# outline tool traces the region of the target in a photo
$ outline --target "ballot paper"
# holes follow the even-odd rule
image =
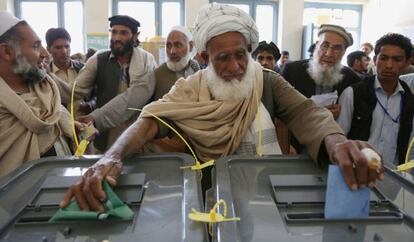
[[[334,165],[330,165],[328,175],[327,189],[325,203],[325,219],[341,219],[362,218],[366,218],[369,216],[370,198],[370,189],[368,188],[359,189],[355,191],[351,190],[346,183],[341,170],[338,166]]]
[[[310,97],[315,103],[317,105],[323,107],[330,105],[335,104],[338,98],[338,93],[337,91],[333,91],[335,92],[326,93],[318,95],[314,95]]]

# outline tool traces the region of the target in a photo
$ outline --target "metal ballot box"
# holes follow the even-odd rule
[[[352,219],[336,220],[324,218],[324,209],[327,175],[327,170],[321,170],[310,158],[302,156],[238,157],[234,156],[217,161],[213,178],[213,195],[208,198],[208,207],[220,199],[227,201],[228,211],[227,217],[240,217],[240,221],[219,223],[213,226],[213,241],[227,242],[240,241],[244,242],[251,241],[329,242],[384,241],[412,242],[414,238],[413,202],[412,197],[414,185],[409,182],[401,184],[401,177],[397,176],[388,169],[385,174],[385,180],[378,182],[375,188],[371,191],[370,214],[367,219]],[[410,201],[401,199],[402,193],[411,198]],[[407,211],[403,203],[410,203],[411,209]],[[217,211],[223,213],[222,207]],[[389,187],[391,183],[395,185],[391,188]]]
[[[121,200],[129,205],[134,212],[134,218],[130,221],[121,220],[73,221],[47,222],[58,209],[58,205],[69,186],[73,184],[88,167],[98,160],[99,157],[74,159],[69,157],[56,157],[42,159],[28,163],[0,181],[0,241],[100,241],[143,241],[147,242],[168,241],[184,241],[191,242],[208,240],[207,232],[204,225],[189,220],[187,214],[194,208],[201,211],[203,207],[199,177],[194,171],[180,169],[181,166],[188,166],[194,163],[192,157],[184,154],[165,154],[159,155],[134,156],[124,160],[124,169],[114,190]]]

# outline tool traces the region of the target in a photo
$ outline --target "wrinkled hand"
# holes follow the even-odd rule
[[[370,148],[376,150],[371,145],[364,141],[352,140],[348,140],[345,136],[338,134],[332,134],[325,137],[325,144],[331,161],[340,167],[344,176],[345,180],[349,187],[353,190],[366,187],[374,187],[376,179],[382,180],[384,177],[384,173],[383,162],[380,162],[381,166],[379,169],[369,169],[368,165],[368,161],[365,156],[361,151],[364,148]]]
[[[332,104],[324,107],[327,108],[333,115],[334,119],[337,119],[340,113],[341,107],[339,104]]]
[[[92,122],[93,124],[94,122],[95,121],[93,116],[91,115],[83,115],[85,116],[81,116],[76,119],[78,121],[82,123],[83,123],[87,124]]]
[[[74,123],[76,131],[80,132],[83,131],[88,124],[79,122],[80,121],[74,121]]]
[[[102,183],[105,178],[111,186],[115,186],[117,177],[121,174],[122,170],[122,162],[118,159],[112,158],[108,158],[104,156],[96,163],[87,170],[79,181],[75,184],[70,187],[68,191],[65,195],[59,206],[62,208],[66,207],[70,202],[73,196],[74,197],[80,209],[88,211],[90,210],[95,211],[104,212],[103,202],[104,204],[107,199],[106,195],[102,187]]]

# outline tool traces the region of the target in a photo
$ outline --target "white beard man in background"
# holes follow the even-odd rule
[[[342,72],[341,74],[342,64],[339,62],[337,63],[333,66],[329,66],[320,64],[320,58],[319,56],[315,56],[309,60],[309,65],[308,72],[317,85],[321,86],[325,86],[332,87],[336,85],[342,80],[343,76]]]

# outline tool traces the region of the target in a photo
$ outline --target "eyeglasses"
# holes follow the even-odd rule
[[[332,49],[333,52],[338,53],[343,52],[345,48],[343,45],[331,45],[327,42],[325,42],[320,45],[320,50],[322,50],[324,52],[328,52],[329,49]]]

